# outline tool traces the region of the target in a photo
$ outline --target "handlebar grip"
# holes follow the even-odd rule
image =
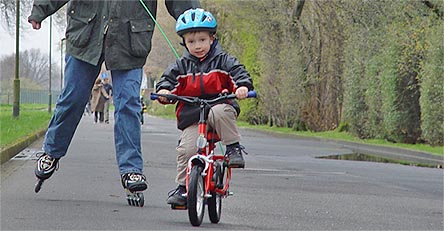
[[[150,94],[150,99],[153,100],[157,100],[159,96],[153,93]]]
[[[255,90],[251,90],[253,91],[249,91],[247,95],[247,98],[256,98],[257,96],[257,94]]]

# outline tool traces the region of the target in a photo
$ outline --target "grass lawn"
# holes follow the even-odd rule
[[[4,147],[14,143],[19,139],[23,138],[39,130],[46,128],[48,124],[51,117],[47,110],[47,105],[41,104],[20,104],[20,112],[18,118],[14,118],[12,115],[12,111],[13,109],[12,105],[0,105],[0,149],[4,148]]]
[[[429,145],[425,144],[412,144],[394,143],[390,142],[380,139],[373,139],[363,140],[353,136],[345,132],[330,131],[324,132],[297,131],[295,131],[290,128],[284,128],[270,127],[266,125],[250,125],[247,123],[238,121],[238,125],[242,127],[251,128],[265,131],[274,132],[285,134],[291,134],[301,136],[314,137],[319,138],[332,139],[353,142],[361,143],[366,144],[372,144],[382,146],[402,148],[430,153],[443,156],[444,154],[444,146],[437,146],[433,147]]]
[[[290,128],[286,128],[270,127],[266,125],[250,125],[246,122],[238,121],[238,125],[241,127],[259,130],[284,134],[288,134],[300,136],[312,137],[338,140],[352,142],[367,144],[372,144],[382,146],[401,148],[425,152],[433,154],[438,155],[444,156],[444,146],[439,146],[433,147],[429,145],[425,144],[409,144],[395,143],[389,142],[385,140],[379,139],[373,139],[363,140],[353,136],[345,132],[332,131],[322,132],[299,131],[295,131]],[[157,116],[170,119],[175,119],[175,104],[168,104],[164,105],[157,103],[152,103],[148,105],[148,113]]]
[[[20,107],[20,114],[18,118],[13,118],[12,113],[12,105],[0,105],[0,149],[15,142],[19,139],[23,138],[39,130],[46,128],[52,115],[47,112],[47,105],[43,104],[22,104]],[[366,140],[362,140],[352,136],[344,132],[331,131],[325,132],[294,131],[289,128],[283,128],[271,127],[264,125],[256,126],[250,125],[244,122],[238,121],[239,126],[249,128],[285,134],[292,134],[300,136],[304,136],[339,140],[385,146],[402,148],[426,152],[438,155],[444,155],[444,149],[442,146],[434,147],[424,144],[409,144],[393,143],[383,140],[374,139]],[[150,107],[148,111],[149,113],[166,118],[175,119],[174,112],[174,105],[157,105],[157,107]]]

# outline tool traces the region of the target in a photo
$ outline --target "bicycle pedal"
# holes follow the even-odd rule
[[[185,205],[175,205],[171,204],[171,209],[176,210],[187,210],[187,206]]]

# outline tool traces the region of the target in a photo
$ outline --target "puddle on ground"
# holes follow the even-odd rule
[[[398,160],[377,156],[359,153],[350,153],[352,154],[333,155],[316,157],[316,158],[323,159],[343,160],[356,161],[378,162],[381,163],[391,163],[407,165],[422,167],[438,168],[442,168],[442,166],[430,164],[418,163],[410,162],[408,161]]]

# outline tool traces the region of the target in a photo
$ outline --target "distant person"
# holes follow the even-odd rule
[[[141,119],[140,122],[142,126],[144,123],[144,114],[147,110],[147,107],[144,101],[144,100],[143,96],[140,96],[141,104],[140,119]]]
[[[84,114],[82,115],[86,115],[90,116],[92,113],[91,108],[91,104],[89,99],[88,102],[86,106],[85,107]]]
[[[55,0],[35,0],[28,20],[36,30],[40,29],[42,21],[57,11],[68,2],[67,9],[66,46],[65,87],[56,104],[56,108],[49,124],[43,145],[44,154],[36,162],[35,175],[39,179],[35,189],[38,193],[42,182],[52,176],[58,165],[59,159],[65,156],[88,100],[91,90],[104,62],[107,70],[110,70],[113,80],[113,97],[115,109],[114,139],[117,163],[122,185],[126,189],[128,204],[139,206],[144,203],[129,203],[133,199],[148,187],[143,170],[143,160],[141,148],[140,103],[139,96],[140,92],[143,67],[151,48],[151,42],[155,25],[148,12],[156,17],[157,1],[151,0],[134,1],[123,0],[107,1],[85,0],[65,1]],[[176,18],[187,9],[200,7],[199,0],[165,0],[165,4],[170,15]]]
[[[105,73],[102,73],[102,78],[103,86],[105,90],[109,97],[105,102],[104,105],[104,120],[106,124],[109,124],[109,108],[111,103],[112,95],[112,86],[109,82],[109,77],[107,72],[103,72]]]
[[[181,58],[176,60],[163,74],[156,85],[156,91],[160,94],[174,94],[182,96],[190,96],[208,99],[217,98],[221,92],[235,93],[238,99],[246,98],[249,90],[253,90],[253,82],[245,67],[234,57],[224,52],[219,44],[215,35],[217,27],[217,21],[211,13],[202,9],[192,9],[183,13],[176,22],[176,32],[181,37],[186,50]],[[177,125],[182,132],[177,149],[177,173],[176,178],[177,188],[171,191],[167,200],[168,204],[181,206],[186,204],[186,172],[188,161],[197,151],[196,141],[198,137],[199,105],[191,105],[180,101],[176,107]],[[241,137],[236,122],[240,109],[236,101],[232,100],[212,106],[210,114],[207,109],[208,123],[217,133],[226,149],[225,158],[229,167],[234,168],[244,168],[245,162],[242,155],[244,147],[240,145]],[[165,97],[159,97],[159,101],[163,103],[169,103]]]
[[[94,123],[98,122],[103,123],[104,121],[104,110],[106,101],[108,101],[110,97],[107,93],[102,82],[101,78],[97,78],[91,92],[91,101],[90,99],[91,105],[91,110],[94,114]]]

